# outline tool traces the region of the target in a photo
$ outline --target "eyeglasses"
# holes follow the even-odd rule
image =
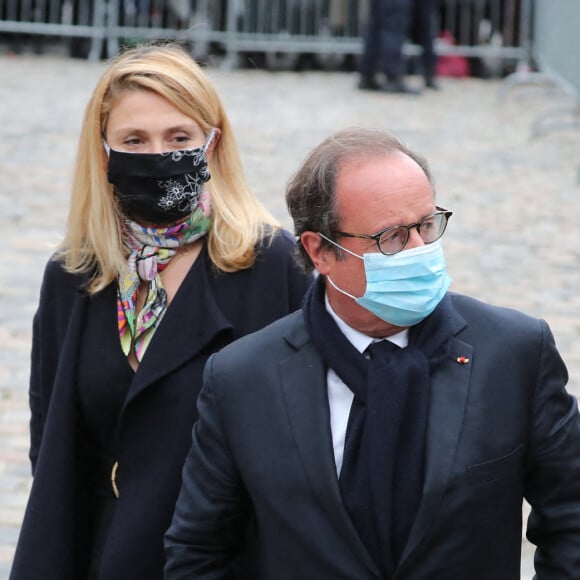
[[[448,221],[453,212],[440,207],[436,207],[437,211],[418,222],[407,225],[391,226],[373,235],[361,234],[355,234],[338,231],[334,233],[342,237],[359,238],[375,240],[380,252],[386,255],[393,255],[403,250],[408,241],[411,229],[416,228],[421,238],[425,244],[430,244],[440,239],[443,235],[446,229]]]

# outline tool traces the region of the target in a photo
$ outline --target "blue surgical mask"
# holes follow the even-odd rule
[[[356,297],[341,289],[327,276],[329,283],[338,291],[350,297],[358,304],[383,320],[397,326],[405,327],[415,325],[431,314],[440,302],[449,288],[452,279],[447,274],[441,240],[391,255],[385,255],[379,252],[365,253],[362,257],[320,234],[326,240],[350,254],[364,261],[366,280],[366,289],[363,297]]]

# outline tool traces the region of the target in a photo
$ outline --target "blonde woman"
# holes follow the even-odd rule
[[[34,324],[30,390],[32,487],[11,573],[11,580],[163,579],[163,535],[170,522],[180,483],[181,468],[190,443],[203,367],[209,355],[237,338],[251,332],[300,307],[310,279],[293,261],[294,241],[249,191],[230,124],[214,87],[199,66],[177,45],[133,48],[113,60],[96,87],[87,108],[80,136],[66,236],[46,268]]]

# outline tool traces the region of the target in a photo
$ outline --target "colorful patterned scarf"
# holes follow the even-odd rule
[[[167,308],[167,295],[160,278],[159,273],[167,266],[179,247],[193,242],[206,234],[209,230],[211,223],[211,204],[209,191],[205,190],[201,194],[198,207],[185,221],[166,227],[146,227],[129,220],[124,221],[124,242],[130,252],[128,259],[128,272],[119,278],[117,298],[118,326],[122,350],[127,357],[133,348],[137,360],[141,361],[155,331],[163,317]],[[136,304],[139,287],[142,281],[149,282],[144,305],[136,317]]]

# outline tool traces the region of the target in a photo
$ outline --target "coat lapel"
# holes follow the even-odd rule
[[[455,337],[450,340],[448,359],[433,374],[431,383],[430,406],[427,430],[425,479],[423,490],[423,497],[400,562],[398,570],[402,568],[409,557],[418,547],[431,528],[439,509],[444,492],[448,484],[455,453],[460,439],[468,398],[474,347]],[[456,333],[466,326],[464,320],[454,311]]]
[[[343,535],[345,542],[366,565],[372,573],[378,577],[378,571],[365,547],[362,543],[342,503],[334,459],[328,398],[326,384],[326,370],[322,361],[309,339],[301,316],[296,318],[299,322],[286,340],[297,350],[294,354],[280,363],[281,386],[288,415],[298,449],[309,481],[320,505],[324,508],[335,529]]]
[[[179,289],[154,335],[129,388],[125,403],[125,407],[142,391],[178,367],[194,357],[222,333],[233,333],[233,326],[223,313],[214,298],[211,289],[206,262],[203,251],[193,265]]]

